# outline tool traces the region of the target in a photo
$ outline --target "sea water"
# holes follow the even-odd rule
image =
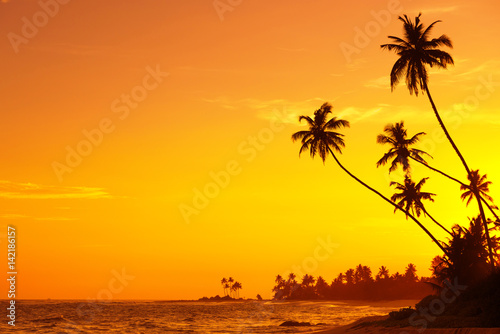
[[[0,304],[5,314],[0,325],[0,332],[33,333],[292,333],[309,332],[347,324],[363,317],[377,315],[384,315],[393,310],[413,305],[409,302],[392,303],[388,306],[378,303],[374,306],[369,303],[355,302],[300,301],[294,302],[255,301],[221,302],[128,301],[97,302],[83,301],[46,301],[22,300],[16,302],[16,311],[15,326],[8,325],[7,309],[8,303],[4,300]],[[279,326],[285,321],[306,322],[311,326],[290,327]]]

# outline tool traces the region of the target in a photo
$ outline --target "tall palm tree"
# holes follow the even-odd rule
[[[489,185],[493,183],[487,180],[487,175],[485,174],[481,176],[479,173],[479,170],[472,170],[469,176],[470,186],[461,186],[461,190],[465,191],[461,195],[461,200],[467,200],[465,205],[468,205],[475,196],[479,202],[481,197],[491,202],[493,201],[492,197],[487,194],[489,191]],[[488,221],[483,220],[483,224],[485,228],[485,234],[489,251],[489,257],[491,264],[495,265],[492,242],[489,234]],[[484,211],[482,211],[481,216],[484,220]]]
[[[434,201],[433,197],[435,194],[421,191],[422,188],[428,178],[423,178],[417,184],[407,175],[403,184],[393,181],[389,184],[392,186],[396,186],[395,189],[401,191],[400,193],[396,193],[390,198],[400,206],[405,208],[407,212],[411,212],[420,218],[421,211],[431,219],[431,220],[449,234],[452,235],[452,233],[433,218],[428,212],[422,202],[424,200]]]
[[[469,178],[471,178],[471,172],[464,158],[449,133],[438,112],[429,90],[428,85],[428,79],[427,66],[442,68],[447,68],[447,66],[454,63],[453,59],[450,54],[439,49],[439,47],[446,46],[452,48],[452,43],[449,37],[444,34],[437,38],[430,39],[430,34],[435,24],[441,21],[434,21],[426,29],[420,21],[420,13],[413,23],[406,14],[398,19],[403,22],[404,38],[389,36],[393,43],[381,45],[381,48],[390,51],[395,51],[399,57],[391,70],[390,81],[392,90],[396,87],[401,78],[405,77],[406,84],[409,90],[410,94],[418,95],[419,89],[423,91],[427,94],[435,115],[448,140],[452,146],[462,163],[466,171]],[[473,187],[471,191],[475,194],[485,231],[488,229],[487,222],[482,205],[482,202],[477,189]],[[491,242],[489,240],[488,245],[491,259],[493,256]],[[493,271],[495,267],[494,261],[491,264]],[[489,239],[489,233],[486,238]]]
[[[298,131],[292,135],[292,141],[301,140],[302,145],[299,152],[299,157],[302,152],[309,151],[312,158],[318,153],[324,163],[329,152],[341,169],[358,182],[379,196],[384,200],[396,208],[406,213],[419,227],[423,229],[442,251],[446,252],[439,241],[412,215],[403,208],[396,204],[379,192],[362,181],[354,175],[341,164],[334,152],[342,153],[342,149],[345,145],[343,138],[343,134],[333,131],[345,127],[349,127],[349,121],[338,119],[335,116],[328,120],[328,116],[331,112],[332,106],[325,102],[320,108],[314,112],[314,119],[308,116],[300,116],[299,121],[305,120],[308,124],[310,130]]]

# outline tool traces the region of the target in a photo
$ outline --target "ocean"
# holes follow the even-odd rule
[[[134,301],[93,302],[85,301],[58,301],[54,300],[36,301],[16,301],[16,314],[15,327],[8,324],[7,309],[8,305],[6,301],[0,302],[0,308],[5,312],[0,328],[1,333],[13,332],[20,333],[165,333],[297,333],[314,331],[347,324],[365,316],[382,315],[401,307],[413,306],[415,302],[405,301],[385,303],[340,302],[314,301],[280,302],[265,301],[213,302]],[[312,326],[290,327],[280,326],[284,321],[309,322]]]

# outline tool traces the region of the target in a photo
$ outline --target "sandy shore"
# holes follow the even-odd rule
[[[358,324],[368,321],[384,320],[388,317],[385,316],[380,316],[376,317],[371,317],[363,318],[351,324],[344,326],[321,331],[311,332],[311,334],[369,334],[420,334],[424,333],[433,334],[500,334],[500,328],[494,328],[490,329],[484,328],[466,328],[444,329],[434,329],[434,328],[422,330],[410,327],[406,328],[391,328],[372,326],[368,326],[359,328],[355,328]]]

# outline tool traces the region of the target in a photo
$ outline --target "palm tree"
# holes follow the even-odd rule
[[[381,266],[377,275],[376,274],[376,279],[377,281],[383,279],[388,279],[390,277],[389,272],[389,271],[386,266]]]
[[[428,216],[431,220],[449,234],[452,235],[452,233],[433,218],[428,212],[422,202],[424,200],[435,201],[432,197],[436,194],[420,191],[428,178],[421,179],[417,184],[407,175],[403,184],[394,181],[390,183],[391,186],[396,185],[395,189],[402,191],[399,193],[395,193],[391,198],[391,200],[397,203],[400,207],[404,207],[407,212],[412,212],[418,217],[420,217],[421,212]]]
[[[404,122],[402,121],[394,124],[396,125],[389,124],[384,127],[384,134],[379,134],[377,137],[377,143],[382,144],[389,144],[392,146],[388,152],[376,163],[377,167],[384,165],[392,159],[391,167],[389,168],[389,172],[395,171],[400,164],[403,168],[403,171],[407,173],[410,171],[409,157],[421,163],[426,164],[423,155],[431,156],[424,151],[409,147],[419,141],[421,136],[426,134],[423,132],[418,133],[409,139],[407,139],[407,131],[404,127]]]
[[[470,219],[470,227],[466,228],[456,225],[453,228],[453,235],[445,246],[448,250],[448,255],[434,258],[431,268],[433,272],[433,276],[441,281],[446,279],[451,280],[458,277],[461,284],[473,284],[483,279],[488,275],[488,263],[489,253],[487,250],[487,240],[483,230],[480,216]],[[499,249],[498,239],[494,237],[492,240],[492,246],[495,250]]]
[[[235,281],[231,288],[234,292],[235,290],[235,295],[234,293],[235,298],[239,298],[239,290],[242,289],[242,286],[240,282]]]
[[[470,186],[457,179],[429,165],[422,157],[422,155],[426,155],[432,158],[429,154],[423,151],[411,148],[409,147],[420,140],[420,136],[426,134],[423,132],[418,133],[411,138],[407,140],[407,131],[404,127],[404,123],[402,120],[400,123],[390,124],[386,125],[384,129],[385,134],[379,134],[377,137],[377,143],[384,144],[390,144],[391,146],[390,150],[377,162],[377,167],[384,165],[391,159],[393,159],[389,171],[394,171],[398,165],[402,165],[404,172],[409,172],[409,159],[416,161],[430,169],[456,182],[467,189]],[[494,216],[496,220],[500,222],[500,219],[493,209],[499,209],[493,204],[490,205],[481,195],[481,200],[488,208]],[[491,196],[489,198],[490,202],[492,202]]]
[[[479,202],[481,197],[491,202],[493,201],[492,197],[487,194],[489,191],[489,185],[493,183],[487,180],[487,175],[485,174],[481,176],[479,173],[479,170],[472,170],[469,175],[470,186],[461,186],[461,190],[465,191],[461,195],[461,200],[467,200],[465,205],[468,205],[475,196]],[[487,243],[489,251],[489,255],[490,261],[494,268],[495,265],[492,242],[489,234],[488,221],[484,217],[484,212],[481,206],[481,216],[484,220],[483,221]]]
[[[464,186],[464,183],[453,177],[437,169],[432,167],[424,160],[423,155],[426,155],[432,158],[427,152],[417,149],[409,147],[415,144],[419,141],[421,136],[425,135],[425,132],[420,132],[416,134],[409,139],[407,137],[407,131],[404,126],[404,122],[402,121],[394,124],[387,124],[384,128],[384,134],[379,134],[377,137],[377,143],[382,144],[387,144],[391,145],[389,150],[377,163],[377,167],[384,165],[391,159],[393,158],[389,172],[391,172],[397,169],[398,164],[402,166],[404,171],[408,173],[410,169],[409,158],[440,174]]]
[[[345,279],[345,275],[343,273],[339,273],[339,274],[335,280],[334,278],[334,282],[341,285],[344,283]]]
[[[442,45],[452,48],[452,43],[449,37],[444,34],[437,38],[430,39],[430,34],[435,24],[441,21],[436,21],[430,24],[425,30],[423,25],[420,21],[420,13],[413,23],[406,14],[398,19],[403,22],[404,38],[405,39],[393,36],[388,36],[394,43],[381,45],[381,48],[390,51],[395,51],[399,57],[391,70],[390,81],[392,90],[396,87],[402,77],[405,77],[407,87],[408,87],[410,94],[418,95],[419,89],[423,91],[427,94],[435,115],[448,140],[458,156],[467,172],[468,177],[472,178],[470,170],[463,156],[451,137],[438,112],[430,93],[428,86],[427,64],[431,67],[446,68],[450,64],[454,64],[453,58],[446,52],[439,49]],[[477,189],[473,187],[471,190],[474,194],[476,198],[483,223],[485,231],[488,229],[487,222],[481,200]],[[488,245],[490,254],[490,258],[493,258],[491,243],[489,240]],[[493,271],[495,267],[494,261],[491,264]],[[487,239],[489,239],[489,235],[486,231],[487,235]]]
[[[345,278],[346,282],[347,285],[351,285],[354,284],[354,269],[348,269],[345,274]]]
[[[415,217],[373,188],[369,186],[354,175],[343,166],[337,158],[334,152],[342,153],[342,149],[345,145],[343,138],[343,134],[333,131],[345,127],[349,127],[349,121],[338,119],[334,117],[327,121],[328,114],[331,113],[332,106],[326,102],[320,108],[314,112],[314,119],[308,116],[299,116],[299,122],[305,120],[308,124],[309,130],[296,132],[292,136],[292,141],[301,140],[302,145],[299,152],[299,157],[302,152],[309,150],[312,158],[318,153],[324,163],[329,152],[341,169],[358,182],[379,196],[394,207],[408,214],[417,225],[425,231],[429,236],[444,253],[445,251],[441,244]]]
[[[418,276],[416,274],[417,270],[415,265],[411,263],[410,263],[405,270],[405,272],[404,276],[407,280],[411,282],[415,282],[418,280]]]
[[[305,274],[302,279],[302,283],[301,284],[306,287],[308,287],[314,285],[315,279],[312,275],[306,274]]]
[[[233,291],[233,285],[234,279],[231,277],[229,277],[227,281],[228,283],[229,293],[231,296],[231,292]]]
[[[471,170],[471,178],[468,179],[471,183],[471,186],[467,186],[465,185],[461,187],[461,190],[465,192],[461,195],[461,199],[463,200],[467,199],[466,205],[468,205],[475,196],[475,194],[471,191],[472,183],[474,183],[479,192],[480,196],[491,202],[493,201],[492,197],[487,194],[489,191],[489,187],[492,183],[491,181],[487,181],[487,175],[485,174],[481,176],[478,170]]]
[[[227,294],[226,290],[227,288],[227,279],[225,278],[224,277],[221,281],[221,285],[223,286],[224,296],[228,295]]]

